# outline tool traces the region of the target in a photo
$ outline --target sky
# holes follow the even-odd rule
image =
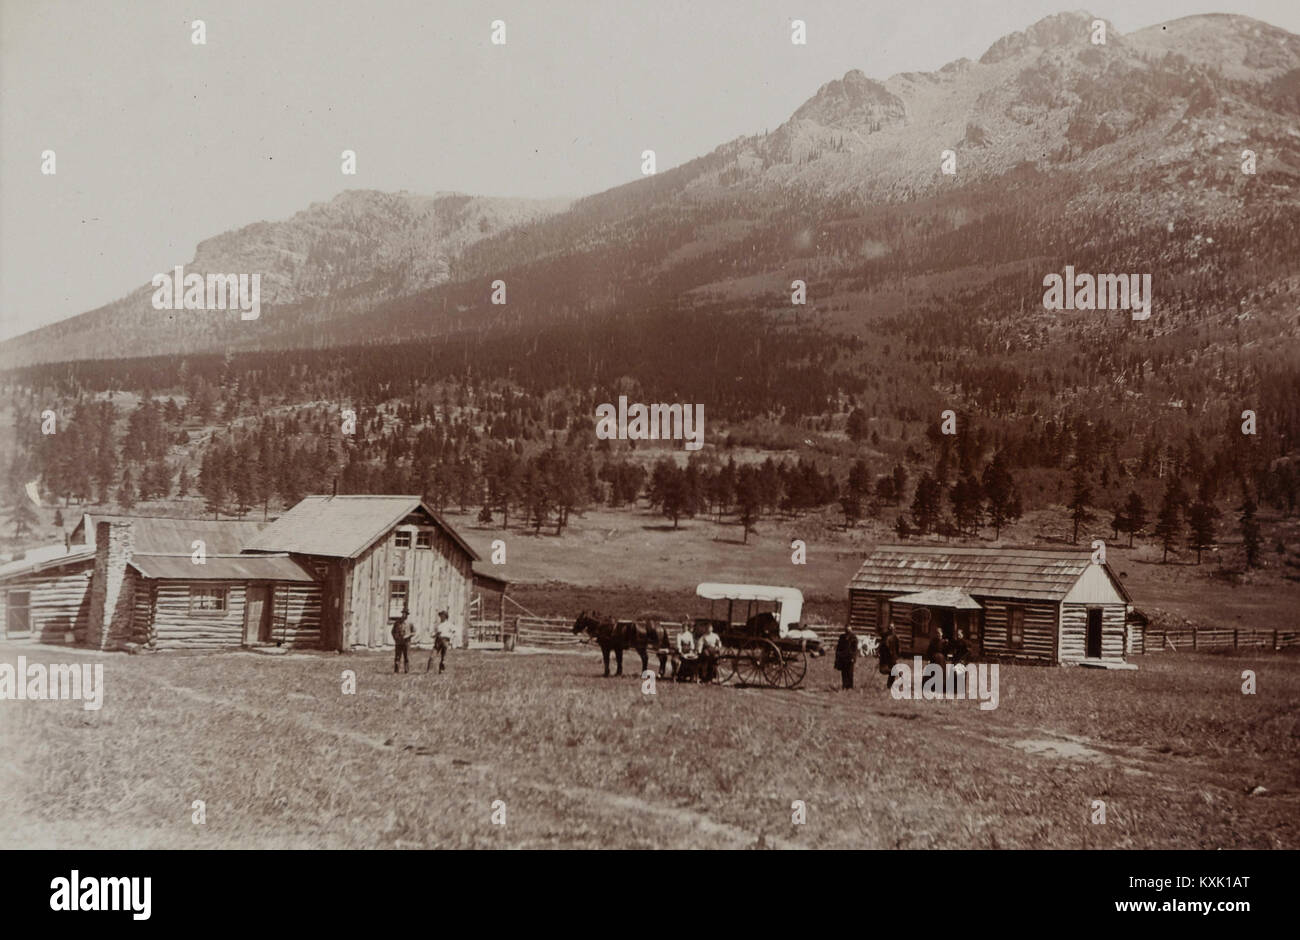
[[[581,196],[640,178],[641,151],[654,148],[659,170],[686,162],[735,137],[776,128],[823,84],[855,68],[878,80],[903,71],[932,71],[961,56],[977,59],[997,39],[1069,7],[1066,0],[563,0],[512,2],[277,0],[0,0],[0,339],[101,306],[191,259],[198,241],[256,221],[281,219],[350,188],[536,197]],[[1239,12],[1300,34],[1300,4],[1292,0],[1110,0],[1086,7],[1123,33],[1197,12]],[[790,43],[793,19],[807,23],[807,45]],[[357,175],[343,176],[340,154],[356,151]],[[505,45],[489,42],[494,19],[506,22]],[[202,19],[207,44],[192,43],[192,22]],[[55,151],[55,175],[40,172],[46,150]]]

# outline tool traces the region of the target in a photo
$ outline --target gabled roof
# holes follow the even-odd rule
[[[356,558],[410,514],[424,511],[437,526],[444,530],[473,562],[480,558],[451,526],[416,496],[347,495],[343,496],[307,496],[245,544],[244,552],[287,552],[299,554],[346,558]]]
[[[881,545],[867,558],[849,585],[850,589],[901,594],[946,588],[956,588],[975,596],[1061,601],[1092,562],[1091,552],[1084,550],[1049,550],[1043,549]],[[1128,593],[1108,565],[1103,565],[1120,596],[1131,602]]]
[[[259,521],[220,520],[87,514],[73,531],[74,541],[80,541],[89,546],[94,546],[96,523],[106,521],[132,523],[134,552],[148,554],[169,554],[188,553],[193,550],[192,541],[202,540],[207,554],[236,554],[268,523]]]
[[[207,555],[203,564],[194,564],[191,555],[133,554],[130,564],[146,579],[158,579],[191,581],[206,580],[235,580],[240,581],[259,580],[302,583],[313,583],[317,578],[302,565],[285,555],[230,554],[224,555]]]

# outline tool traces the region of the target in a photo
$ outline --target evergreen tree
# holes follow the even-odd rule
[[[983,515],[981,504],[982,500],[981,487],[972,474],[968,473],[958,479],[951,490],[950,497],[954,526],[959,534],[976,531],[980,523]]]
[[[853,528],[862,517],[862,508],[861,497],[851,488],[840,500],[840,506],[844,516],[846,529]]]
[[[10,521],[14,524],[14,532],[16,538],[32,532],[39,523],[39,517],[23,486],[15,486],[11,500],[8,513]]]
[[[1188,511],[1188,524],[1189,528],[1188,547],[1197,552],[1197,565],[1201,562],[1202,551],[1214,544],[1218,512],[1212,503],[1199,498]]]
[[[921,535],[935,530],[941,511],[942,490],[940,482],[928,473],[924,473],[918,480],[911,507],[911,516],[917,530]]]
[[[1254,567],[1258,564],[1261,544],[1261,535],[1260,526],[1256,517],[1257,507],[1255,500],[1248,492],[1244,497],[1243,503],[1239,508],[1241,513],[1240,522],[1243,545],[1247,567]]]
[[[981,483],[982,494],[986,503],[988,521],[995,526],[995,539],[1000,538],[1000,531],[1002,527],[1019,519],[1022,512],[1020,496],[1006,462],[1003,452],[999,451],[984,471]]]
[[[1158,515],[1154,532],[1163,549],[1162,563],[1167,562],[1168,551],[1177,544],[1182,530],[1180,499],[1181,489],[1172,476],[1169,485],[1166,489]]]
[[[128,512],[136,505],[136,488],[129,464],[124,472],[117,496],[117,502],[121,509]]]
[[[1122,511],[1124,525],[1122,531],[1128,532],[1129,540],[1129,547],[1133,546],[1134,537],[1141,534],[1147,525],[1146,507],[1140,495],[1135,491],[1130,491]]]
[[[759,482],[756,473],[746,466],[737,474],[736,491],[737,512],[743,531],[743,542],[747,544],[749,534],[755,530],[755,524],[759,515],[759,506],[761,499]]]
[[[1081,465],[1076,465],[1073,476],[1072,487],[1072,494],[1069,507],[1072,525],[1072,544],[1077,543],[1080,526],[1093,520],[1095,516],[1088,507],[1088,503],[1091,498],[1091,491],[1085,474]]]
[[[869,418],[861,408],[855,408],[848,417],[846,425],[846,433],[853,442],[860,442],[868,436],[869,430]]]

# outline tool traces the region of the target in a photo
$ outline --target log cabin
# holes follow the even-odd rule
[[[1108,564],[1093,561],[1090,551],[1005,548],[881,545],[865,561],[849,585],[851,623],[856,630],[874,633],[887,621],[894,626],[901,655],[926,654],[931,626],[938,626],[947,638],[962,630],[974,654],[985,659],[1028,663],[1135,668],[1124,661],[1130,644],[1126,616],[1133,601]]]
[[[469,645],[468,623],[474,582],[473,564],[480,557],[440,515],[417,496],[344,495],[306,497],[252,538],[244,547],[244,553],[284,553],[313,572],[321,585],[320,647],[331,650],[392,646],[391,625],[406,607],[417,630],[417,641],[427,643],[439,611],[447,609],[456,647]]]
[[[253,523],[86,515],[72,532],[80,541],[70,542],[59,556],[44,548],[0,568],[0,636],[111,649],[133,644],[152,649],[219,649],[263,645],[313,648],[319,646],[320,588],[312,572],[283,554],[248,556],[234,552],[208,553],[207,547],[230,549],[261,526]]]
[[[94,547],[68,544],[34,549],[11,561],[0,566],[0,639],[28,639],[44,643],[77,643],[84,639],[89,618],[88,589],[94,566]]]

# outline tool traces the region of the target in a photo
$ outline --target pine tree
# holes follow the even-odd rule
[[[1171,477],[1171,484],[1166,490],[1157,519],[1154,534],[1159,540],[1163,550],[1162,563],[1167,562],[1168,551],[1177,544],[1182,531],[1181,514],[1178,496],[1181,490],[1175,490],[1176,482]]]
[[[23,486],[16,486],[10,503],[9,518],[15,527],[15,537],[19,537],[32,531],[39,523],[39,517]]]
[[[1189,510],[1188,517],[1189,528],[1188,547],[1196,551],[1198,566],[1201,561],[1202,551],[1214,544],[1218,512],[1212,503],[1198,498]]]
[[[136,505],[136,488],[129,464],[124,472],[117,496],[117,501],[121,509],[128,511]]]
[[[852,529],[862,517],[862,507],[861,498],[856,491],[851,490],[840,498],[840,506],[844,516],[846,529]]]
[[[1259,522],[1256,517],[1257,507],[1256,502],[1249,493],[1244,496],[1243,504],[1239,508],[1241,513],[1240,521],[1243,545],[1247,567],[1254,567],[1258,564],[1261,544],[1261,534]]]
[[[1147,525],[1146,506],[1137,491],[1130,491],[1123,509],[1123,515],[1125,524],[1123,530],[1129,534],[1129,547],[1132,547],[1135,535],[1140,535]]]
[[[940,516],[942,488],[939,481],[926,472],[918,480],[911,507],[912,519],[918,532],[924,534],[934,530]]]
[[[737,512],[743,531],[743,542],[747,544],[749,533],[756,531],[755,526],[759,513],[759,504],[761,500],[757,475],[752,469],[745,467],[737,474],[736,489]]]
[[[1000,537],[1000,531],[1003,526],[1019,519],[1022,511],[1020,497],[1012,476],[1006,465],[1006,461],[1002,452],[998,452],[983,473],[981,484],[982,493],[986,503],[989,522],[995,526],[995,539]]]
[[[1081,465],[1076,465],[1073,477],[1072,497],[1068,506],[1073,526],[1071,544],[1077,543],[1080,526],[1093,520],[1096,516],[1088,509],[1088,502],[1091,498],[1091,491]]]
[[[981,487],[971,473],[959,478],[951,489],[950,500],[955,528],[959,534],[973,531],[978,528],[983,514],[981,506],[982,498]]]

